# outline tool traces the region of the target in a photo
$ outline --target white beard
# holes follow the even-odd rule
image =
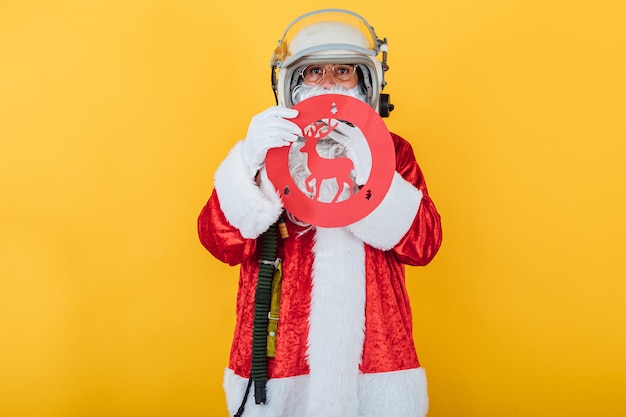
[[[356,98],[365,101],[366,95],[363,93],[358,85],[351,89],[348,89],[340,85],[335,85],[327,89],[327,88],[320,86],[309,86],[303,83],[295,86],[292,92],[292,102],[296,104],[305,99],[325,94],[340,94]]]

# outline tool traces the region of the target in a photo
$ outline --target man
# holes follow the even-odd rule
[[[425,373],[420,366],[413,342],[411,310],[405,285],[404,265],[426,265],[433,259],[441,243],[440,218],[428,194],[424,179],[409,142],[392,133],[396,161],[393,179],[383,202],[364,218],[344,227],[327,228],[306,224],[287,212],[285,222],[290,236],[277,242],[276,257],[282,260],[282,287],[275,356],[267,360],[267,401],[263,404],[248,403],[244,416],[325,417],[413,417],[426,415],[428,404]],[[277,104],[252,118],[246,138],[235,145],[215,174],[215,188],[198,221],[200,241],[215,257],[231,265],[240,265],[240,278],[236,309],[237,321],[228,368],[225,373],[224,386],[231,415],[237,411],[245,396],[251,370],[253,317],[261,246],[259,237],[280,218],[285,209],[264,168],[268,149],[296,144],[303,131],[291,120],[299,114],[292,106],[304,99],[325,93],[344,94],[359,98],[384,115],[391,109],[383,93],[387,40],[380,40],[363,18],[349,11],[329,9],[309,13],[295,20],[286,30],[272,59],[272,78]],[[338,147],[354,164],[353,177],[356,185],[363,184],[371,173],[371,156],[359,130],[346,124],[325,146],[330,154]],[[299,188],[306,189],[305,176],[296,174],[306,165],[306,159],[289,166]]]

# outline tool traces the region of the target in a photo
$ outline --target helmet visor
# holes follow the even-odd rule
[[[301,57],[311,54],[318,54],[328,50],[337,50],[350,51],[371,56],[377,56],[379,46],[373,29],[363,18],[356,14],[345,10],[333,9],[326,9],[307,14],[293,21],[286,29],[272,58],[272,63],[279,67],[286,67]]]

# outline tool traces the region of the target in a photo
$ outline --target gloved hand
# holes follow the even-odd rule
[[[368,143],[360,129],[356,127],[341,121],[333,121],[339,123],[328,136],[346,148],[346,156],[352,161],[354,165],[355,181],[357,185],[364,185],[367,181],[371,172],[372,164],[372,158]]]
[[[258,171],[265,162],[267,151],[270,149],[289,145],[298,139],[302,132],[298,125],[288,119],[295,118],[298,114],[298,110],[275,106],[269,108],[253,117],[249,125],[246,137],[243,146],[243,154],[245,162],[252,168]]]

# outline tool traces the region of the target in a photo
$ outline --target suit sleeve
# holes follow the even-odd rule
[[[221,209],[219,199],[216,190],[213,190],[211,196],[198,217],[198,233],[201,244],[215,257],[221,261],[233,266],[241,263],[248,255],[254,251],[255,239],[247,239],[242,236],[240,231],[229,223]]]
[[[396,154],[396,170],[389,190],[384,200],[374,211],[364,218],[346,227],[354,234],[372,247],[383,250],[392,250],[401,262],[411,265],[426,265],[433,259],[441,244],[442,237],[440,217],[429,195],[423,175],[414,155],[411,145],[407,141],[392,133]]]
[[[238,142],[218,168],[215,175],[215,187],[209,200],[200,214],[198,220],[198,232],[201,243],[217,258],[231,265],[239,264],[248,254],[252,253],[258,237],[277,221],[283,209],[282,203],[278,194],[266,179],[260,187],[255,180],[256,172],[244,163],[242,152],[242,142]],[[266,178],[266,173],[262,171],[262,176]]]

